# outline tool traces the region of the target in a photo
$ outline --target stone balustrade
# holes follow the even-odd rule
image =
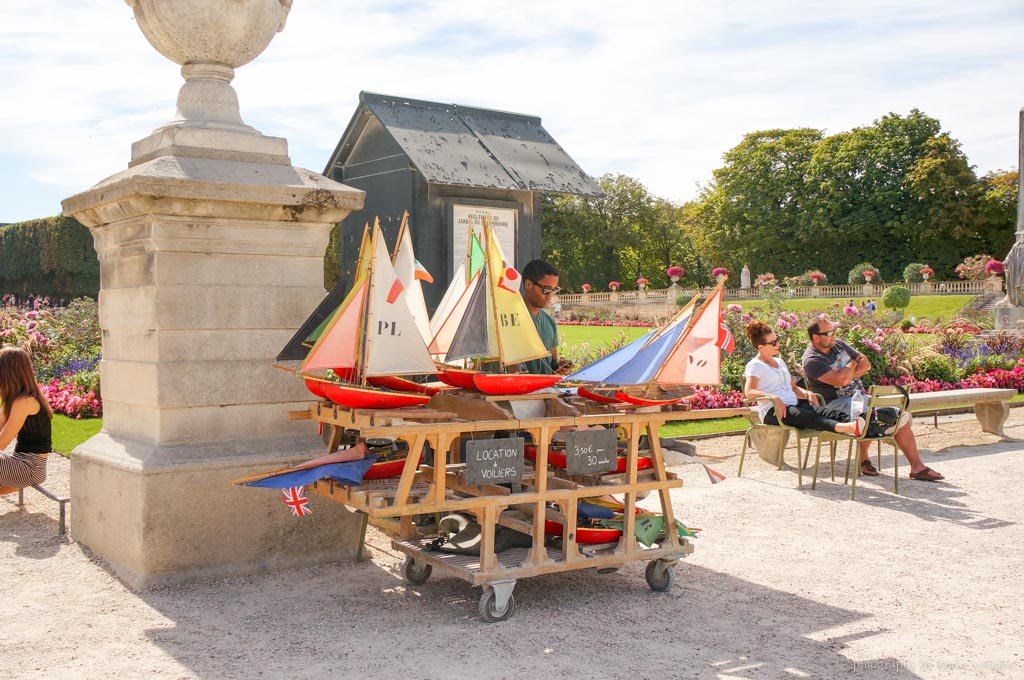
[[[902,283],[808,286],[799,286],[786,289],[787,295],[794,298],[838,298],[879,297],[889,285],[901,285],[909,288],[912,295],[977,295],[1002,292],[1004,280],[999,276],[979,280],[928,281],[916,283]],[[672,304],[678,296],[693,297],[703,291],[696,288],[671,287],[662,289],[654,289],[582,293],[560,293],[556,299],[564,306],[591,305],[606,305],[622,303],[649,303]],[[724,292],[725,300],[754,300],[762,297],[761,289],[726,288]]]

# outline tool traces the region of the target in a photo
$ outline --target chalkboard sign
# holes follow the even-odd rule
[[[566,470],[568,474],[582,474],[607,472],[617,469],[617,446],[615,430],[609,429],[572,431],[566,434]]]
[[[487,484],[498,484],[518,481],[523,477],[524,461],[524,439],[520,437],[471,440],[466,442],[465,457],[467,468],[467,485]]]

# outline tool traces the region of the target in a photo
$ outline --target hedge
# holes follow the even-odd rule
[[[91,234],[87,228],[72,217],[55,216],[13,224],[0,228],[0,292],[24,295],[31,293],[50,296],[95,297],[99,290],[99,265]]]

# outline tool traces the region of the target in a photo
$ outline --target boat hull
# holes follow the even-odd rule
[[[552,375],[526,374],[502,374],[476,373],[472,377],[476,389],[486,394],[495,395],[519,395],[550,387],[561,380],[562,376],[556,374]]]
[[[321,383],[326,398],[336,404],[350,408],[370,408],[383,409],[422,405],[430,401],[429,395],[387,391],[333,383]]]
[[[438,388],[428,386],[396,376],[376,376],[367,378],[367,382],[373,386],[408,393],[417,393],[431,396],[439,392]]]

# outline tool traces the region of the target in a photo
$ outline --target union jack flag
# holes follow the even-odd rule
[[[304,486],[292,487],[283,490],[283,501],[290,509],[294,516],[301,517],[307,514],[312,514],[312,509],[308,507],[309,501],[305,493]]]
[[[715,344],[727,353],[732,353],[735,348],[735,339],[725,322],[721,322],[719,331],[718,338]]]

